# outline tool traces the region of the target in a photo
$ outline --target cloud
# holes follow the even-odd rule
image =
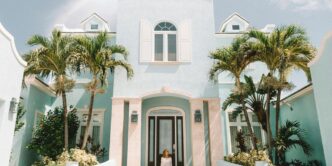
[[[323,10],[329,9],[327,10],[332,10],[332,0],[271,0],[272,3],[276,3],[281,9],[290,9],[294,11],[309,11],[320,10],[325,9]]]

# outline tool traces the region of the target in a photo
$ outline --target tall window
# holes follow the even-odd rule
[[[245,118],[243,114],[238,115],[235,119],[234,117],[233,119],[232,112],[229,112],[228,115],[229,138],[228,136],[229,140],[228,144],[230,144],[231,153],[235,153],[239,151],[238,147],[237,149],[238,144],[236,140],[238,130],[239,132],[241,129],[245,136],[246,140],[245,142],[247,146],[247,148],[252,148],[251,142],[250,140],[249,133]],[[264,140],[264,132],[261,127],[260,123],[258,121],[257,117],[254,113],[250,112],[248,112],[250,121],[253,129],[253,131],[258,141],[259,145],[264,145],[265,141]]]
[[[161,22],[155,27],[154,32],[154,60],[157,61],[177,61],[177,31],[176,27],[172,24],[168,22]]]
[[[89,133],[89,135],[92,140],[91,144],[94,145],[102,144],[102,136],[103,124],[104,112],[102,111],[94,110],[94,112],[92,116],[91,126],[88,133]],[[87,125],[88,112],[86,111],[78,111],[77,113],[80,120],[80,128],[78,131],[76,141],[79,142],[82,138]]]

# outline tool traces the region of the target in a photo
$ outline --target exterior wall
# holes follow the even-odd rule
[[[36,114],[39,113],[45,114],[45,111],[48,111],[46,106],[51,106],[55,98],[48,95],[44,92],[32,85],[28,85],[21,93],[21,97],[23,98],[23,105],[26,112],[22,120],[25,124],[15,135],[14,139],[14,143],[12,150],[12,156],[10,165],[15,166],[13,165],[23,166],[30,165],[38,158],[37,154],[30,150],[25,147],[30,143],[33,133],[34,127],[35,129]]]
[[[26,66],[26,62],[23,61],[17,51],[15,46],[14,39],[11,35],[0,23],[0,63],[1,61],[0,70],[0,81],[1,79],[0,88],[0,140],[1,144],[0,153],[0,160],[2,165],[9,165],[10,153],[13,140],[15,124],[16,117],[16,113],[10,111],[10,103],[13,97],[18,101],[20,94],[22,82],[24,67]]]
[[[117,25],[117,43],[123,45],[129,49],[130,54],[128,58],[129,63],[132,64],[135,74],[134,78],[127,81],[126,75],[123,69],[117,69],[115,74],[114,89],[114,97],[138,97],[150,92],[159,90],[163,87],[169,87],[174,90],[183,91],[191,94],[193,98],[200,97],[218,97],[215,85],[208,81],[208,70],[212,63],[208,56],[210,51],[215,49],[213,6],[212,1],[202,0],[185,0],[181,1],[173,0],[166,1],[160,0],[155,1],[147,0],[125,0],[119,2],[119,9]],[[153,26],[162,21],[169,21],[173,23],[177,26],[185,20],[191,20],[192,38],[192,60],[188,63],[162,64],[148,63],[140,63],[139,58],[140,46],[139,42],[140,30],[140,23],[141,19],[147,19]]]
[[[332,114],[331,110],[332,96],[332,76],[331,64],[332,60],[332,31],[326,35],[322,43],[317,55],[316,59],[312,62],[311,66],[311,70],[313,82],[314,91],[319,123],[326,161],[326,165],[332,165],[332,156],[331,158],[332,150],[332,126],[330,125]]]
[[[294,111],[291,111],[289,106],[285,104],[281,106],[280,117],[280,125],[285,124],[286,120],[294,121],[298,121],[302,129],[306,130],[305,140],[312,146],[313,150],[312,154],[310,156],[306,156],[303,152],[301,148],[295,148],[286,153],[286,160],[289,161],[296,159],[303,161],[313,160],[317,160],[321,161],[325,166],[325,160],[322,142],[320,130],[319,125],[319,121],[316,108],[315,100],[313,91],[312,91],[286,103],[290,104]]]

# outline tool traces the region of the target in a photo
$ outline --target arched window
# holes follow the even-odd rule
[[[157,61],[177,61],[177,29],[172,23],[166,22],[162,22],[155,26],[154,31],[154,60]]]

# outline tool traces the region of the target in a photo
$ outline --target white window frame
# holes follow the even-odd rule
[[[229,119],[229,114],[230,114],[235,110],[227,110],[225,115],[226,125],[227,139],[228,153],[230,154],[234,153],[232,150],[231,136],[230,129],[231,126],[235,126],[237,127],[237,131],[240,131],[241,127],[245,126],[246,128],[247,126],[247,125],[245,121],[243,122],[241,122],[241,115],[243,115],[243,113],[237,116],[236,121],[237,122],[230,122]],[[253,122],[252,119],[252,114],[254,114],[255,113],[250,110],[247,111],[249,115],[249,119],[251,123],[252,129],[253,131],[253,127],[260,127],[261,131],[262,145],[265,145],[266,143],[266,134],[261,125],[259,122]],[[251,142],[250,143],[251,145]]]
[[[92,136],[93,125],[94,126],[99,126],[100,128],[99,139],[99,143],[101,146],[103,142],[103,138],[104,122],[104,115],[105,109],[95,109],[92,111],[92,115],[96,114],[98,114],[102,117],[100,121],[101,122],[93,122],[93,116],[92,116],[92,120],[89,127],[89,135]],[[88,114],[88,109],[78,109],[77,112],[77,116],[78,116],[80,121],[79,128],[77,132],[76,138],[76,142],[78,142],[80,141],[81,131],[81,127],[83,126],[87,126],[87,122],[83,122],[83,116],[84,114]]]
[[[178,62],[179,60],[178,52],[179,47],[178,42],[178,30],[176,26],[172,22],[166,21],[161,21],[153,27],[153,40],[152,44],[153,52],[153,62]],[[168,58],[168,35],[171,34],[176,35],[176,60],[174,61],[169,61]],[[163,59],[164,60],[160,61],[155,60],[155,37],[158,33],[159,34],[163,35]],[[167,22],[172,24],[177,30],[175,31],[156,31],[155,28],[159,23],[163,23],[161,22]]]

